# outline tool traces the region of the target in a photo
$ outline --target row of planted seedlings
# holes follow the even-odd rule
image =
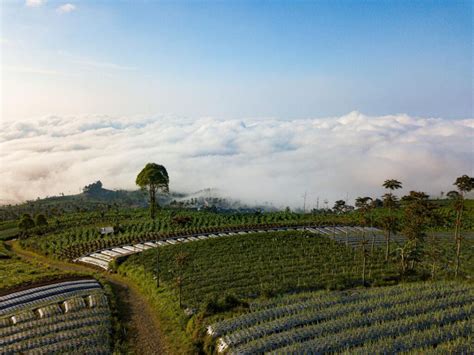
[[[211,227],[181,228],[175,227],[171,230],[166,232],[145,232],[141,233],[135,232],[122,232],[118,231],[118,233],[110,236],[104,236],[99,239],[100,236],[97,230],[89,228],[81,233],[71,234],[70,236],[59,241],[54,241],[47,247],[53,250],[60,249],[57,253],[61,258],[73,259],[88,253],[115,246],[133,243],[139,243],[147,241],[160,240],[190,235],[208,234],[212,233],[225,232],[246,231],[254,229],[267,229],[283,227],[314,226],[316,225],[308,221],[300,223],[295,222],[289,223],[258,224],[238,225],[226,225]],[[39,248],[38,243],[29,243],[34,247]]]
[[[175,257],[178,252],[187,253],[189,261],[181,271],[184,281],[182,291],[184,300],[193,305],[199,304],[203,298],[222,294],[222,289],[239,297],[253,297],[261,294],[332,287],[346,288],[352,285],[360,284],[361,276],[361,258],[358,252],[344,247],[328,238],[294,231],[283,233],[260,233],[253,235],[226,237],[203,241],[197,244],[189,243],[172,246],[159,250],[152,250],[129,258],[124,268],[141,267],[152,274],[156,268],[156,254],[159,253],[160,279],[172,285],[175,278]],[[377,258],[367,264],[367,280],[379,281],[396,274],[396,268],[390,263],[386,264],[383,260],[383,254],[379,252]]]
[[[397,287],[378,289],[366,292],[357,292],[352,295],[337,293],[325,293],[305,294],[301,297],[291,297],[289,302],[269,301],[261,307],[254,307],[252,312],[235,318],[222,321],[209,327],[209,334],[215,338],[220,337],[217,347],[221,350],[229,348],[234,352],[241,354],[261,353],[278,349],[284,352],[299,351],[311,351],[316,348],[320,351],[336,351],[341,349],[336,347],[341,344],[333,339],[347,338],[347,344],[368,340],[367,336],[357,339],[349,338],[353,333],[368,334],[369,338],[375,334],[383,334],[388,329],[394,334],[403,333],[404,327],[416,329],[415,324],[427,326],[446,324],[465,320],[472,316],[473,308],[473,288],[450,284],[440,286],[422,285],[418,287]],[[331,336],[328,342],[325,338],[329,334],[338,334],[338,337]]]

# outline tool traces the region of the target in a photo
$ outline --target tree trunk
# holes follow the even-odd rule
[[[366,257],[365,248],[364,246],[363,255],[363,263],[362,276],[362,280],[364,287],[365,285],[365,281],[366,265]]]
[[[460,264],[461,244],[462,240],[461,231],[461,224],[463,208],[463,205],[461,205],[461,210],[460,208],[457,226],[456,247],[456,260],[455,277],[457,278],[459,272]]]
[[[155,195],[156,191],[154,187],[150,187],[150,215],[153,220],[155,217],[155,210],[156,204]]]
[[[391,232],[389,229],[386,234],[386,242],[385,259],[386,263],[388,260],[389,255],[390,251],[390,238]]]
[[[458,209],[456,212],[455,227],[454,236],[454,240],[457,240],[458,233],[460,221],[460,212]]]
[[[460,259],[461,247],[461,243],[462,239],[460,235],[459,235],[456,241],[456,260],[455,277],[457,278],[460,266]]]
[[[400,258],[401,256],[401,263],[402,275],[404,275],[406,270],[405,262],[405,258],[404,251],[405,250],[401,249]]]

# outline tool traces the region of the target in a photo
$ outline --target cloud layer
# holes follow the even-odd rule
[[[76,10],[76,6],[72,4],[68,3],[65,4],[60,6],[56,9],[57,12],[62,14],[72,12],[72,11]]]
[[[380,186],[384,179],[397,178],[403,182],[406,190],[418,189],[437,195],[442,191],[450,191],[455,177],[464,174],[472,174],[474,165],[473,145],[474,119],[450,120],[411,117],[404,115],[369,117],[354,111],[342,117],[283,121],[270,119],[221,120],[210,118],[191,120],[167,118],[119,118],[100,116],[76,117],[55,117],[2,123],[0,137],[1,180],[0,201],[18,201],[62,193],[77,193],[82,186],[99,179],[109,188],[134,188],[134,179],[146,162],[156,162],[166,166],[170,175],[171,189],[190,192],[209,187],[219,188],[225,195],[250,203],[270,202],[277,206],[302,206],[304,191],[308,192],[307,206],[313,207],[319,197],[321,207],[325,198],[331,203],[336,199],[354,198],[361,195],[377,196],[383,193]]]

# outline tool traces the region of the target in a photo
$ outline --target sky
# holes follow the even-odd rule
[[[473,56],[472,1],[143,1],[6,0],[1,2],[0,53],[1,78],[0,167],[0,203],[16,202],[63,193],[77,193],[81,187],[100,178],[107,188],[135,188],[134,177],[147,162],[157,162],[168,167],[172,190],[190,192],[213,186],[229,197],[249,203],[269,202],[279,206],[301,206],[303,193],[307,192],[309,207],[322,200],[350,199],[362,195],[381,196],[383,179],[398,178],[405,184],[402,193],[418,188],[436,196],[451,189],[456,176],[474,173]]]
[[[282,1],[73,1],[37,0],[17,1],[7,0],[1,2],[2,96],[2,116],[7,119],[63,114],[162,114],[180,117],[198,117],[209,116],[222,118],[267,117],[287,119],[342,115],[355,110],[371,115],[404,113],[415,116],[451,118],[472,117],[472,1],[466,1]]]

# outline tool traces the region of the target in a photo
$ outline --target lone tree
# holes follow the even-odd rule
[[[136,184],[142,189],[148,191],[149,195],[150,211],[150,215],[153,220],[156,214],[156,209],[157,203],[156,198],[156,194],[158,190],[165,192],[169,192],[169,179],[167,171],[164,166],[153,163],[148,163],[142,170],[138,175],[136,179]]]
[[[385,261],[388,261],[390,250],[390,240],[391,234],[396,232],[397,228],[397,221],[395,217],[392,213],[392,209],[399,207],[397,197],[393,193],[394,190],[402,188],[402,184],[400,181],[393,179],[389,179],[384,182],[382,186],[391,191],[383,196],[383,203],[384,207],[388,208],[388,216],[384,218],[382,222],[386,233],[386,240]]]
[[[457,276],[459,272],[460,264],[460,260],[462,237],[461,233],[462,221],[462,216],[464,209],[464,194],[474,189],[474,178],[466,175],[457,178],[453,185],[456,185],[459,191],[457,194],[453,191],[448,193],[449,196],[454,199],[454,208],[456,212],[455,229],[455,233],[454,237],[456,242],[456,261],[455,276]]]

